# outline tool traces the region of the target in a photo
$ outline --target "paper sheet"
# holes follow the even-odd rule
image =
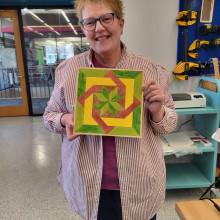
[[[163,150],[165,153],[172,152],[173,152],[173,149],[172,148],[168,146],[168,144],[162,135],[160,138]]]
[[[175,132],[177,133],[172,133],[163,135],[163,136],[168,144],[168,146],[173,147],[185,147],[194,145],[194,142],[191,140],[189,136],[188,136],[183,132]]]

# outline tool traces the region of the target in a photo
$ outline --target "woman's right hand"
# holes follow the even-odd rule
[[[75,134],[73,133],[74,123],[74,116],[73,114],[65,113],[67,114],[63,114],[61,118],[61,122],[62,126],[66,128],[67,137],[69,141],[71,141],[75,139],[79,136],[80,136],[79,134]]]

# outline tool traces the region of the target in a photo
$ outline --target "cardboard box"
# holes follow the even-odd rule
[[[202,80],[201,84],[201,88],[203,88],[207,90],[213,91],[214,92],[218,92],[217,84],[214,82],[206,80]]]

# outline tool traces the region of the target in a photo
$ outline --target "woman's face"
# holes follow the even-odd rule
[[[82,30],[85,35],[90,46],[95,52],[98,55],[102,57],[106,57],[115,53],[115,52],[120,50],[120,35],[122,34],[123,30],[124,23],[124,19],[118,19],[115,14],[113,24],[107,27],[102,26],[99,21],[97,21],[95,29],[93,30],[88,31],[82,28]],[[109,5],[108,4],[100,3],[89,3],[83,8],[82,13],[82,19],[93,18],[97,19],[98,18],[103,14],[108,13],[112,13],[113,11]]]

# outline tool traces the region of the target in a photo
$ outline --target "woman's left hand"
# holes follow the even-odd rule
[[[163,90],[161,86],[156,83],[156,82],[152,80],[148,80],[143,86],[142,88],[143,92],[143,96],[145,103],[145,104],[151,115],[153,120],[158,122],[158,121],[162,120],[162,119],[164,115],[164,109],[163,104],[165,99],[165,95]]]

